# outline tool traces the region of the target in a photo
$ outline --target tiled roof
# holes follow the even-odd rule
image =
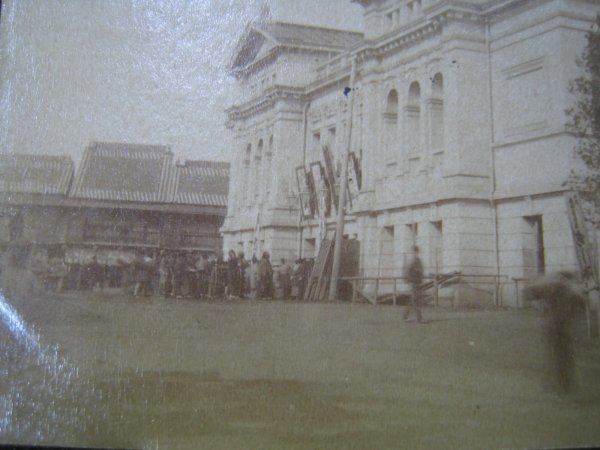
[[[0,154],[0,192],[35,194],[59,194],[66,195],[73,177],[74,165],[70,157],[64,156],[14,154]]]
[[[166,194],[173,156],[168,147],[160,146],[114,143],[92,143],[86,150],[70,195],[74,197],[89,199],[146,202],[162,202],[167,200]]]
[[[274,22],[270,23],[256,24],[256,28],[271,37],[280,44],[295,45],[315,47],[333,47],[341,49],[347,48],[355,44],[364,37],[362,33],[304,25],[279,22]]]
[[[172,192],[173,203],[213,206],[226,206],[229,186],[229,163],[223,162],[201,161],[186,161],[184,165],[176,165],[174,169]]]

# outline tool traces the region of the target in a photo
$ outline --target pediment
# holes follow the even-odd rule
[[[231,65],[231,71],[236,72],[245,68],[269,52],[276,44],[262,32],[253,26],[249,26],[242,35],[236,49]]]

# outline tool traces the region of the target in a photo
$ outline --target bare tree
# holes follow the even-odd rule
[[[583,69],[583,75],[571,81],[569,88],[570,92],[576,96],[576,101],[574,106],[566,111],[568,118],[567,129],[577,137],[577,143],[575,149],[575,154],[583,163],[571,172],[566,184],[579,193],[583,201],[583,207],[587,219],[593,223],[596,227],[600,227],[600,14],[598,14],[590,32],[586,34],[587,41],[585,49],[577,60],[577,65]]]

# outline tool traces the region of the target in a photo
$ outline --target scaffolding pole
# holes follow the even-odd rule
[[[348,162],[351,144],[354,96],[354,89],[356,66],[356,57],[353,57],[351,65],[350,82],[349,88],[345,92],[349,97],[349,116],[347,130],[347,144],[343,153],[339,197],[337,212],[337,221],[336,226],[334,250],[332,271],[328,298],[330,302],[336,300],[340,268],[341,250],[341,246],[344,228],[344,221],[347,186],[347,182]]]

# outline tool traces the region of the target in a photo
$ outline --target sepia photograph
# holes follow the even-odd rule
[[[600,1],[591,0],[0,0],[0,449],[490,449],[595,448],[600,444]]]

